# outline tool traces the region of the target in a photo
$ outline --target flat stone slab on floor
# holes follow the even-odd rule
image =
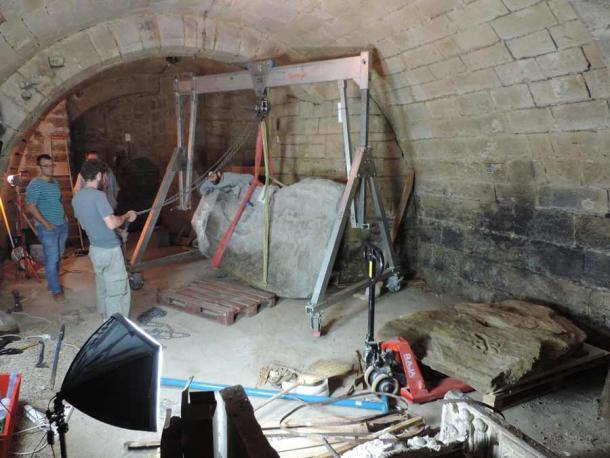
[[[515,383],[534,370],[546,367],[578,350],[586,338],[586,334],[567,319],[557,314],[549,307],[523,301],[509,300],[499,303],[464,303],[456,305],[450,311],[444,310],[422,311],[402,316],[387,323],[379,332],[379,338],[383,340],[397,336],[401,336],[408,340],[422,363],[444,374],[460,379],[479,391],[486,393]]]

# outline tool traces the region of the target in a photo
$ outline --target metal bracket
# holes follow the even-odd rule
[[[267,81],[269,74],[271,70],[274,66],[273,60],[265,60],[251,63],[247,65],[247,69],[251,75],[253,87],[256,94],[257,98],[261,98],[265,96],[266,90],[268,86]]]
[[[263,98],[257,99],[255,107],[255,112],[257,116],[259,119],[263,119],[271,110],[271,104],[269,100],[268,100],[265,95]]]
[[[255,107],[255,111],[259,119],[264,118],[270,111],[271,105],[267,97],[267,83],[269,74],[275,63],[271,60],[265,60],[252,63],[247,66],[247,68],[251,76],[254,90],[257,98]]]
[[[179,146],[178,149],[176,161],[175,161],[173,169],[174,172],[182,171],[186,169],[187,161],[187,160],[183,147]]]
[[[314,335],[314,336],[318,337],[321,335],[322,327],[322,315],[320,311],[310,311],[312,312],[308,312],[310,319],[310,326]]]

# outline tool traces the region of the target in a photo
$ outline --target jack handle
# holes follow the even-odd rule
[[[374,327],[375,305],[375,286],[382,276],[385,267],[385,263],[382,250],[376,246],[368,242],[364,242],[363,247],[363,253],[366,263],[367,277],[369,281],[368,286],[369,295],[368,306],[368,332],[366,338],[367,344],[372,344],[374,340]]]
[[[382,250],[375,245],[368,242],[363,242],[363,255],[366,261],[367,277],[369,280],[369,285],[377,283],[380,279],[385,268],[385,263]]]

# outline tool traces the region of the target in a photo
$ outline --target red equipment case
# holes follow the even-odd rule
[[[8,458],[11,445],[12,435],[17,419],[19,394],[22,376],[21,373],[17,373],[17,376],[12,393],[11,392],[9,411],[6,417],[4,427],[0,436],[0,458]],[[0,373],[0,397],[5,396],[9,386],[10,373]]]

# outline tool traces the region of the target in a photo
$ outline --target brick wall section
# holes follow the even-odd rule
[[[404,149],[411,153],[416,172],[416,196],[413,220],[409,221],[410,237],[401,250],[415,272],[437,288],[459,290],[476,299],[496,299],[513,296],[550,302],[589,325],[606,330],[610,328],[610,227],[609,210],[610,170],[610,125],[608,69],[600,57],[589,33],[567,1],[518,2],[494,0],[479,0],[459,7],[456,2],[430,2],[436,4],[455,4],[444,15],[448,20],[444,37],[421,38],[416,45],[382,55],[383,76],[374,79],[375,96],[384,102],[383,109],[388,113]],[[410,57],[425,49],[429,58],[413,61]]]
[[[79,115],[73,122],[72,134],[74,145],[74,154],[81,158],[86,150],[96,150],[109,162],[118,154],[124,154],[129,146],[131,160],[144,155],[164,171],[168,159],[176,145],[175,96],[173,90],[173,77],[163,78],[159,81],[158,76],[154,85],[157,89],[152,93],[148,92],[125,94],[99,104]],[[248,125],[248,120],[255,117],[247,111],[254,106],[254,94],[233,93],[199,96],[198,124],[196,132],[195,153],[198,169],[202,170],[224,152],[238,133]],[[252,150],[254,143],[253,136],[246,145],[242,154],[236,157],[236,163],[248,163],[247,151]],[[183,111],[185,131],[188,127],[189,99],[185,99]],[[95,91],[104,91],[104,86],[113,87],[115,80],[109,80],[105,83],[96,83]],[[131,141],[128,146],[125,137],[126,132],[131,135]],[[184,135],[185,146],[188,138]]]
[[[78,241],[78,230],[71,205],[72,189],[70,171],[70,131],[66,103],[62,101],[58,104],[40,120],[28,137],[23,150],[23,154],[19,159],[18,171],[27,171],[32,179],[40,174],[40,169],[35,162],[39,154],[50,154],[55,163],[54,174],[61,187],[64,207],[69,223],[69,243]]]
[[[123,156],[129,147],[129,158],[146,157],[156,165],[159,171],[159,180],[163,175],[169,158],[176,146],[176,127],[174,81],[174,76],[160,78],[156,75],[143,74],[136,77],[141,84],[141,93],[135,87],[131,94],[126,93],[111,97],[116,85],[116,79],[99,80],[93,87],[83,89],[79,102],[70,104],[71,111],[76,117],[72,124],[73,149],[77,168],[81,165],[85,150],[97,150],[103,159],[111,163],[116,156]],[[226,151],[244,129],[254,125],[254,93],[237,93],[203,95],[199,96],[198,115],[194,153],[195,157],[195,172],[202,173]],[[171,211],[168,206],[161,215],[161,223],[173,233],[178,233],[188,226],[191,217],[189,213]],[[240,152],[233,158],[232,165],[250,165],[254,157],[255,133],[251,134]],[[136,196],[135,201],[123,191],[119,196],[119,209],[141,208],[141,195]],[[185,132],[184,142],[186,148],[190,101],[185,99],[183,109]],[[94,104],[97,94],[107,94],[108,101]],[[168,195],[179,191],[175,179]],[[93,106],[81,113],[81,106],[88,106],[90,99]],[[131,134],[131,141],[128,146],[125,140],[125,133]],[[196,207],[198,194],[194,193],[194,201]],[[152,202],[155,193],[147,197]],[[149,85],[145,82],[150,79],[154,80]]]

